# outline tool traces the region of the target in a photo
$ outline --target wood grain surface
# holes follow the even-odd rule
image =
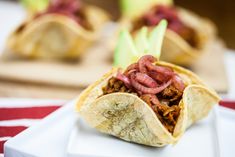
[[[45,61],[33,60],[29,61],[25,60],[0,60],[0,97],[21,97],[44,98],[54,98],[69,99],[74,97],[80,93],[87,86],[101,77],[101,76],[112,68],[112,56],[113,54],[108,43],[109,38],[102,37],[100,41],[94,44],[82,57],[78,62],[67,63],[65,62]],[[226,50],[222,42],[221,43],[218,39],[208,46],[207,51],[196,64],[189,68],[197,74],[208,84],[217,91],[221,93],[226,93],[228,89],[228,85],[225,71],[223,55]]]

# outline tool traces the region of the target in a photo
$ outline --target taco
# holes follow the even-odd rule
[[[136,143],[150,146],[161,147],[168,144],[173,144],[177,142],[188,127],[197,121],[207,116],[212,107],[219,101],[219,97],[213,90],[209,88],[193,73],[181,67],[165,62],[159,61],[151,55],[145,55],[136,62],[127,67],[123,73],[120,69],[115,68],[105,75],[99,80],[87,88],[79,97],[76,103],[76,109],[89,125],[104,133],[112,135],[124,140]]]
[[[210,21],[206,19],[202,18],[191,12],[182,8],[171,5],[163,5],[157,4],[159,5],[152,5],[147,7],[146,9],[134,16],[127,16],[123,15],[122,21],[122,25],[129,27],[133,34],[144,26],[147,26],[150,30],[159,23],[162,19],[166,19],[168,23],[168,28],[165,37],[162,51],[161,60],[181,65],[186,65],[186,66],[191,64],[201,56],[205,50],[209,42],[215,37],[216,31],[214,24]]]
[[[77,0],[51,0],[48,6],[45,10],[38,12],[32,15],[11,34],[7,42],[7,48],[12,52],[22,57],[29,58],[47,58],[70,59],[77,59],[90,45],[93,42],[98,38],[99,31],[104,24],[108,19],[108,15],[102,10],[94,6],[87,6],[82,4]]]

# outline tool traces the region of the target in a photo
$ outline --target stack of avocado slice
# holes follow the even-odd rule
[[[132,63],[138,60],[141,56],[149,54],[154,56],[159,59],[160,57],[162,44],[164,37],[165,32],[167,28],[167,22],[166,20],[162,20],[151,32],[148,32],[148,28],[144,27],[135,35],[134,40],[128,31],[126,30],[121,31],[117,45],[115,50],[114,59],[114,66],[118,67],[125,68]]]
[[[45,10],[48,6],[49,4],[49,0],[21,0],[21,2],[29,11],[33,12],[37,12]]]
[[[140,15],[144,12],[146,11],[153,6],[156,5],[160,4],[165,5],[171,5],[173,4],[173,0],[120,0],[120,1],[122,16],[129,18],[132,18]]]

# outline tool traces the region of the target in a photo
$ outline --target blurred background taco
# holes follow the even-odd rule
[[[8,49],[15,54],[22,57],[29,58],[48,58],[52,59],[56,58],[61,59],[77,59],[99,36],[99,32],[104,24],[108,19],[108,15],[101,9],[97,7],[83,4],[77,0],[56,0],[46,1],[42,3],[43,1],[34,7],[36,5],[31,5],[30,1],[25,0],[24,4],[28,6],[29,10],[28,18],[11,34],[7,42]]]
[[[172,1],[151,0],[145,1],[141,1],[141,0],[136,3],[130,0],[122,0],[122,24],[125,28],[127,25],[134,35],[141,27],[146,26],[150,29],[159,23],[161,19],[166,19],[168,22],[168,29],[166,33],[165,38],[163,45],[163,49],[161,59],[165,61],[187,66],[191,64],[195,61],[202,55],[206,48],[215,37],[216,35],[216,29],[213,23],[209,20],[201,17],[185,9],[178,7],[174,6]]]

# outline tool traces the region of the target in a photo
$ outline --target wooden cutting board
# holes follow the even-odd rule
[[[0,79],[5,80],[17,81],[22,82],[42,84],[63,86],[70,87],[86,87],[112,68],[111,55],[110,51],[105,46],[105,44],[101,43],[97,43],[81,57],[79,61],[75,62],[51,61],[29,60],[4,60],[0,61]]]
[[[80,93],[85,87],[101,77],[101,76],[112,68],[111,60],[112,52],[109,47],[105,47],[106,43],[99,42],[94,45],[81,59],[80,61],[72,63],[45,61],[28,61],[22,60],[0,61],[0,96],[28,97],[45,98],[61,98],[68,99],[73,97]],[[213,88],[220,93],[226,93],[228,89],[228,85],[226,75],[224,64],[224,52],[226,51],[221,41],[216,41],[209,45],[207,51],[190,69],[200,76],[203,80]]]
[[[84,89],[82,88],[78,88],[55,86],[51,85],[39,84],[32,83],[20,82],[10,81],[0,80],[0,97],[7,97],[30,98],[34,98],[53,99],[65,99],[70,100],[77,97],[81,92]]]

